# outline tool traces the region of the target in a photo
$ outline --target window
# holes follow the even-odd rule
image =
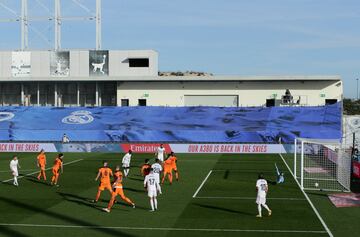
[[[336,104],[337,103],[337,99],[325,99],[325,104],[327,105]]]
[[[149,59],[147,58],[129,58],[129,67],[149,67]]]
[[[116,106],[117,101],[117,83],[115,82],[98,82],[99,91],[101,98],[101,106]]]
[[[96,83],[91,83],[85,82],[79,84],[79,102],[81,106],[95,106],[96,104]]]
[[[121,106],[129,106],[129,99],[121,99]]]
[[[266,99],[266,107],[271,107],[275,106],[275,99]]]
[[[139,99],[138,102],[138,106],[146,106],[147,103],[145,102],[147,102],[146,99]]]

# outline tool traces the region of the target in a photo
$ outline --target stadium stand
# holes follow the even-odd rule
[[[119,142],[150,142],[157,141],[180,142],[257,142],[276,143],[280,136],[282,141],[290,143],[298,136],[306,138],[329,139],[341,139],[341,103],[332,105],[308,107],[272,107],[268,108],[262,107],[84,107],[70,108],[48,107],[0,107],[0,140],[7,141],[60,141],[65,132],[73,141]]]

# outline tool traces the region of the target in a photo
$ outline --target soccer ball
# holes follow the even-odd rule
[[[317,182],[314,184],[316,188],[320,186],[319,185]]]

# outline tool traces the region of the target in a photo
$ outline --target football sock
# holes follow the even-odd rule
[[[157,208],[157,200],[158,199],[154,198],[154,204],[156,210]]]
[[[262,204],[262,205],[268,212],[270,210],[268,206],[266,204]]]
[[[151,197],[150,200],[151,209],[154,210],[154,206],[153,199]]]
[[[262,214],[261,215],[262,210],[261,205],[258,205],[258,210],[260,217]]]

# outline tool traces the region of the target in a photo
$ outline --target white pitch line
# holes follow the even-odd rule
[[[227,172],[225,171],[232,172],[238,172],[238,173],[242,172],[246,173],[247,172],[251,172],[258,173],[259,171],[259,170],[243,169],[215,169],[217,170],[213,170],[213,172]],[[261,173],[274,173],[274,171],[264,171]]]
[[[53,225],[31,224],[25,224],[17,223],[19,224],[4,223],[0,223],[0,226],[28,227],[34,227],[57,228],[68,228],[91,229],[109,229],[132,230],[138,230],[161,231],[187,231],[210,232],[252,232],[257,233],[255,232],[264,233],[308,233],[323,234],[328,232],[319,230],[264,230],[258,229],[260,230],[252,229],[213,229],[191,228],[182,228],[160,227],[138,227],[116,226],[91,226],[69,225]]]
[[[1,170],[0,173],[9,173],[13,172],[9,169],[7,170]],[[21,170],[22,172],[27,171],[33,171],[37,169],[23,169]]]
[[[212,172],[212,171],[211,169],[201,184],[196,191],[193,196],[194,199],[198,193],[201,189],[211,174]]]
[[[301,187],[301,186],[298,181],[295,177],[293,173],[282,155],[279,152],[279,155],[286,166],[296,182],[298,186],[307,200],[318,218],[326,231],[330,237],[333,237],[333,235],[332,233],[321,216],[316,208],[306,193]]]
[[[19,176],[18,179],[24,178],[25,177],[30,176],[39,172],[40,171],[36,171],[22,176]],[[63,164],[64,166],[67,165],[78,162],[83,160],[84,159],[79,159],[77,160],[76,160],[66,163]],[[3,183],[8,182],[14,179],[13,178],[6,180],[2,181]],[[50,168],[45,169],[45,170],[49,170],[53,168],[52,167]]]
[[[244,200],[254,200],[257,198],[253,197],[229,197],[211,196],[202,196],[200,197],[198,196],[193,198],[202,199],[227,199]],[[276,198],[265,198],[268,200],[281,200],[298,201],[306,201],[306,199],[302,198],[288,198],[286,197],[282,198],[278,198],[274,197]]]

